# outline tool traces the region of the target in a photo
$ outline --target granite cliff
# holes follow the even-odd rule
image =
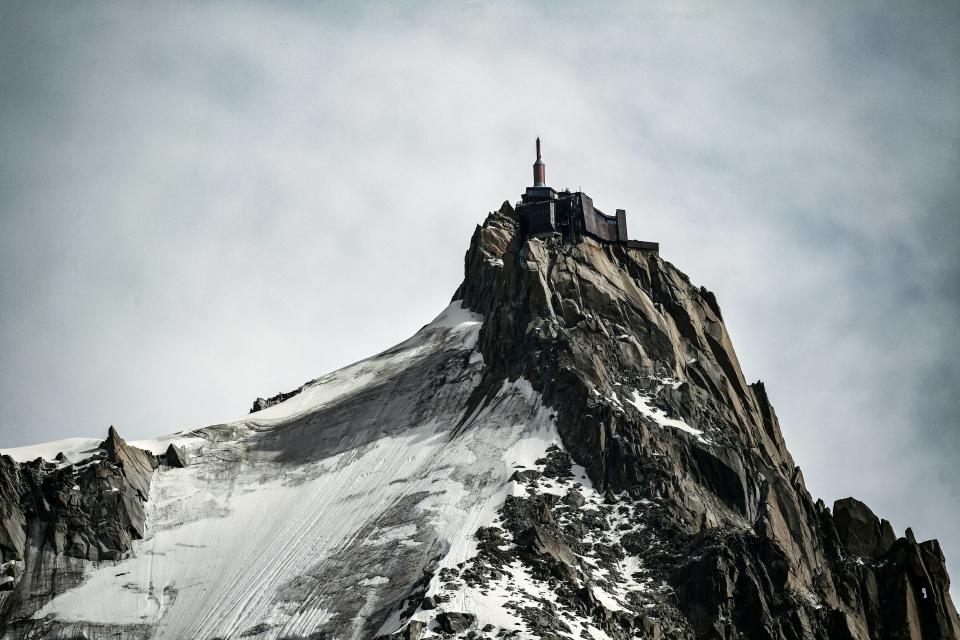
[[[714,295],[654,253],[584,240],[573,245],[557,239],[521,239],[508,202],[474,233],[466,259],[466,277],[456,297],[486,318],[478,343],[488,367],[473,399],[480,404],[499,379],[524,377],[556,412],[557,429],[572,460],[583,466],[595,486],[622,512],[629,512],[629,531],[613,544],[615,555],[634,554],[644,567],[643,574],[661,585],[663,597],[657,603],[678,626],[664,636],[711,638],[960,638],[960,621],[951,598],[943,554],[936,540],[918,542],[909,529],[898,539],[889,523],[853,497],[835,502],[832,509],[811,497],[781,435],[778,419],[761,382],[746,382]],[[580,536],[561,527],[554,533],[572,542]]]
[[[0,638],[234,638],[273,639],[558,638],[958,639],[960,626],[941,549],[935,540],[918,542],[909,529],[902,536],[853,497],[828,505],[811,497],[782,437],[777,417],[761,382],[746,382],[715,298],[653,251],[583,239],[575,244],[557,237],[522,238],[514,209],[506,203],[476,228],[465,258],[465,277],[449,308],[409,340],[376,356],[266,400],[258,399],[247,417],[135,447],[115,433],[57,458],[56,443],[0,459],[0,550],[4,564],[0,608]]]

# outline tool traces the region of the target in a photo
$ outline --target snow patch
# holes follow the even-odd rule
[[[692,427],[682,420],[668,417],[665,411],[650,405],[650,399],[643,396],[634,388],[631,396],[626,400],[644,415],[650,418],[661,427],[668,427],[677,429],[693,435],[702,442],[708,443],[702,436],[703,431]]]
[[[146,508],[146,539],[135,542],[132,556],[115,562],[87,564],[85,582],[51,599],[34,617],[70,622],[121,625],[155,625],[151,637],[160,640],[194,637],[238,637],[256,627],[259,640],[308,636],[329,623],[349,638],[363,637],[363,612],[378,605],[377,594],[418,580],[423,565],[412,564],[413,579],[404,563],[392,562],[400,553],[430,559],[434,547],[442,550],[439,568],[455,566],[476,554],[475,530],[492,522],[509,491],[515,464],[531,465],[558,439],[551,415],[527,380],[508,382],[471,417],[462,416],[465,402],[480,378],[483,365],[473,350],[482,319],[455,303],[409,340],[393,349],[320,378],[295,397],[230,424],[197,432],[197,436],[175,436],[132,443],[158,452],[174,441],[191,448],[191,465],[183,469],[159,468],[154,475]],[[290,428],[326,430],[330,416],[347,421],[341,439],[331,441],[332,451],[285,459],[290,451],[263,449]],[[474,593],[449,606],[507,623],[510,616],[496,597]],[[424,357],[449,352],[442,389],[403,373]],[[359,607],[350,623],[342,620],[344,602],[360,588]],[[390,411],[379,408],[384,396],[362,394],[371,384],[386,385],[390,394]],[[349,563],[373,557],[387,560],[370,572]],[[392,633],[401,620],[395,614],[379,632]],[[336,409],[352,402],[346,415]],[[52,454],[67,447],[57,443]],[[76,446],[100,444],[89,440]]]
[[[284,401],[234,421],[232,425],[261,427],[291,420],[319,410],[345,397],[358,392],[384,378],[394,374],[423,357],[443,349],[455,349],[472,350],[476,343],[483,317],[464,308],[461,301],[454,301],[429,324],[425,326],[412,337],[400,344],[371,358],[353,364],[318,379],[309,384],[298,393]]]
[[[77,437],[59,440],[33,445],[21,447],[0,449],[0,454],[9,456],[18,462],[29,462],[39,457],[49,461],[54,461],[57,454],[61,452],[70,460],[76,462],[90,455],[95,451],[103,439]]]

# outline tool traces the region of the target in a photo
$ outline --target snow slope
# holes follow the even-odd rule
[[[515,465],[530,464],[558,439],[548,412],[525,380],[504,384],[494,398],[468,416],[463,413],[484,365],[474,349],[482,319],[454,303],[433,322],[398,347],[314,381],[295,397],[237,421],[146,443],[149,448],[161,451],[172,439],[187,449],[192,463],[185,469],[160,468],[154,475],[147,511],[147,534],[127,560],[87,564],[85,582],[48,602],[34,617],[56,620],[65,632],[145,629],[144,638],[298,638],[324,631],[332,638],[367,638],[394,630],[426,566],[434,572],[467,560],[476,550],[473,532],[493,519],[511,487],[509,479]],[[9,451],[22,459],[80,451],[93,441],[79,440]],[[488,604],[467,597],[457,606],[481,614]]]
[[[54,460],[57,454],[62,452],[70,460],[78,460],[91,454],[104,439],[77,437],[20,447],[0,449],[0,454],[11,456],[16,462],[27,462],[40,457],[50,461]]]
[[[0,455],[8,455],[18,462],[26,462],[41,458],[53,462],[59,453],[63,453],[69,461],[75,462],[91,455],[103,441],[103,438],[76,437],[21,447],[0,449]],[[134,441],[128,443],[136,447],[150,451],[158,455],[164,453],[171,443],[180,446],[185,446],[193,440],[198,440],[193,436],[179,433],[157,438]]]

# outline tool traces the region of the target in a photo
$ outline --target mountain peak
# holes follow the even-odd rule
[[[753,639],[956,638],[960,629],[942,553],[936,541],[918,542],[909,530],[900,538],[864,504],[848,498],[830,508],[811,498],[781,436],[778,420],[762,383],[746,383],[715,297],[661,257],[656,244],[627,240],[621,214],[608,237],[590,231],[584,194],[532,195],[516,209],[507,202],[476,228],[465,257],[465,277],[448,308],[409,339],[391,349],[268,399],[258,398],[247,417],[173,436],[128,445],[112,427],[106,440],[81,440],[11,451],[0,459],[0,626],[4,638],[65,637],[407,640],[444,638]]]
[[[500,379],[526,379],[554,411],[559,435],[574,462],[582,466],[598,490],[640,501],[656,495],[657,505],[634,523],[645,530],[671,532],[673,550],[649,550],[642,557],[647,566],[657,565],[679,597],[678,613],[689,619],[697,637],[721,636],[733,627],[748,637],[792,637],[799,625],[830,637],[874,637],[907,633],[903,637],[954,637],[960,628],[945,580],[915,598],[902,584],[920,584],[926,575],[946,575],[935,540],[918,545],[907,536],[896,541],[902,557],[908,547],[931,565],[922,567],[904,562],[851,569],[851,557],[889,557],[895,538],[888,524],[854,499],[837,503],[833,513],[810,496],[783,439],[778,420],[762,382],[747,384],[715,296],[661,257],[655,245],[637,245],[559,232],[531,233],[520,212],[505,203],[476,228],[465,261],[465,278],[455,298],[485,318],[477,343],[487,366],[472,403],[482,407]],[[895,614],[874,602],[849,598],[850,591],[868,592],[874,580],[892,591],[871,596],[907,598],[908,604]],[[733,584],[754,594],[749,601],[721,591],[704,593],[703,584]],[[860,530],[876,531],[884,542],[864,545]],[[791,610],[792,620],[757,614],[757,605],[762,611]],[[772,557],[790,571],[772,573]],[[924,602],[934,591],[938,614]],[[921,618],[924,632],[908,631]]]

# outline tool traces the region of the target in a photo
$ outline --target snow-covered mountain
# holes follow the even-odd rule
[[[810,496],[785,446],[762,384],[745,382],[714,297],[652,251],[594,242],[520,237],[514,210],[506,203],[476,230],[466,257],[465,279],[449,307],[410,339],[387,351],[268,400],[259,399],[246,418],[156,440],[128,443],[112,428],[106,440],[80,438],[6,451],[0,463],[0,626],[3,638],[225,639],[516,638],[959,638],[960,626],[939,544],[896,535],[862,503],[848,498],[829,508]]]

